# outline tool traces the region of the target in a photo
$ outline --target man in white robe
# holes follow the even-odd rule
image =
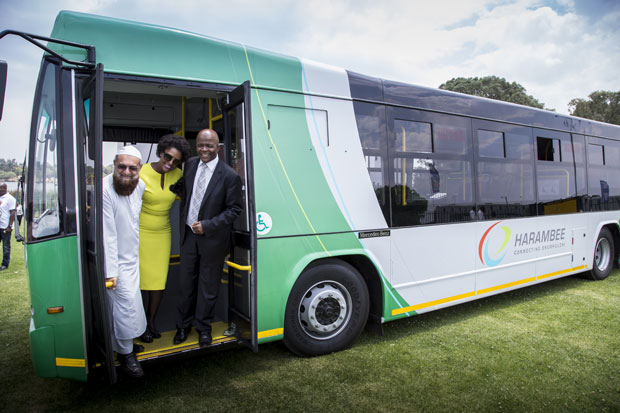
[[[142,335],[146,328],[146,320],[139,285],[139,217],[145,185],[139,177],[141,154],[134,146],[127,146],[120,149],[114,159],[114,172],[103,179],[103,228],[106,282],[112,282],[112,287],[107,289],[107,296],[113,336],[112,344],[123,371],[134,378],[144,375],[133,348],[133,339]]]

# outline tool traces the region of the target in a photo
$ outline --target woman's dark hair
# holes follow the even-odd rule
[[[190,154],[190,147],[186,139],[180,136],[173,134],[168,134],[161,137],[158,143],[157,148],[157,154],[159,158],[166,149],[173,147],[180,151],[182,155],[181,161],[184,162],[189,158]]]

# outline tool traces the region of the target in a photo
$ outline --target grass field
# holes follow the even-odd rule
[[[163,361],[145,365],[146,378],[139,380],[122,379],[113,387],[37,377],[31,366],[28,341],[29,307],[28,283],[23,268],[23,246],[14,243],[10,269],[0,273],[0,372],[0,409],[8,411],[65,411],[69,410],[108,411],[324,411],[452,411],[545,411],[620,411],[620,271],[616,270],[602,283],[571,277],[384,325],[385,337],[365,331],[352,349],[321,357],[305,359],[292,356],[280,342],[260,346],[258,355],[246,350],[226,351],[179,361]]]

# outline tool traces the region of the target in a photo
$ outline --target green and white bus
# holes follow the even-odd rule
[[[259,344],[281,339],[294,354],[309,356],[334,352],[352,345],[365,326],[381,333],[383,323],[578,273],[604,280],[618,261],[620,209],[620,127],[502,102],[374,78],[333,67],[170,28],[72,12],[59,13],[50,38],[15,33],[34,43],[47,42],[36,90],[25,175],[26,254],[32,306],[30,337],[33,364],[38,376],[85,380],[102,372],[112,383],[117,379],[109,331],[102,256],[101,183],[118,145],[134,144],[153,162],[154,145],[164,133],[178,133],[192,144],[199,129],[213,127],[222,137],[220,158],[234,167],[243,180],[245,210],[234,226],[232,252],[223,273],[212,346],[201,350],[194,335],[180,345],[174,345],[179,239],[174,226],[168,282],[157,319],[164,336],[147,345],[137,358],[143,361],[240,345],[256,351]],[[171,223],[178,226],[178,206],[171,211]],[[224,330],[234,324],[235,335],[223,335]]]

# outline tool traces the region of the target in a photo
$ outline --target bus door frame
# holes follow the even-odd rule
[[[103,110],[103,90],[104,72],[102,63],[96,65],[94,70],[80,71],[84,76],[76,77],[76,84],[78,91],[76,98],[76,149],[79,201],[80,222],[78,231],[80,240],[84,295],[85,326],[87,333],[87,349],[90,360],[88,364],[102,363],[105,367],[107,381],[112,384],[117,381],[112,344],[111,324],[109,319],[105,280],[103,237],[102,190],[102,158]],[[88,189],[87,163],[90,159],[94,163],[91,178],[91,190]],[[85,102],[90,98],[89,113],[85,113]]]
[[[233,159],[232,148],[232,130],[235,125],[231,124],[231,114],[241,108],[243,114],[242,121],[244,148],[245,153],[243,166],[245,175],[243,190],[245,194],[245,201],[244,212],[247,218],[247,228],[241,231],[233,229],[230,262],[236,265],[234,253],[236,246],[247,249],[250,255],[249,263],[250,269],[241,269],[228,265],[229,299],[229,306],[228,313],[229,323],[234,323],[238,327],[246,325],[246,328],[237,328],[235,335],[241,343],[255,352],[258,350],[257,327],[257,316],[256,247],[257,243],[254,217],[256,217],[254,191],[251,114],[251,107],[250,103],[251,93],[250,81],[246,81],[226,95],[226,103],[223,108],[224,130],[224,139],[226,158],[226,162],[232,166]],[[247,274],[249,291],[249,297],[241,297],[248,300],[249,319],[242,309],[236,307],[235,287],[237,271],[242,278],[242,273]],[[249,322],[249,332],[247,326]]]

